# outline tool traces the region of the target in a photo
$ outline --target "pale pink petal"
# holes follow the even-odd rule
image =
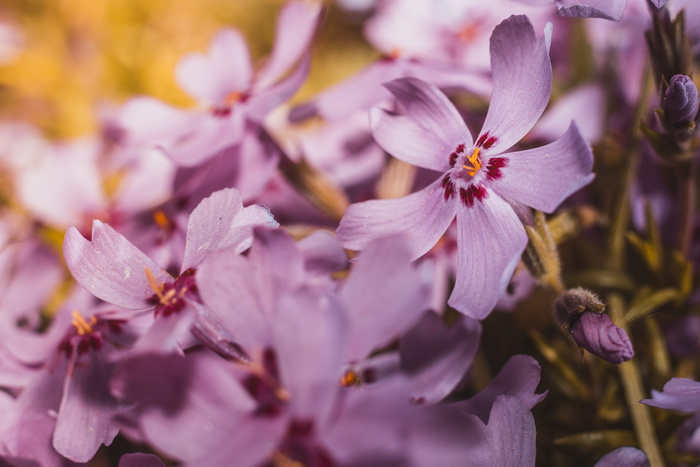
[[[372,240],[395,234],[406,234],[412,259],[420,257],[433,247],[445,232],[454,218],[458,204],[453,200],[445,200],[444,191],[441,187],[441,178],[422,190],[402,198],[386,200],[372,200],[352,205],[348,207],[337,231],[337,236],[346,248],[354,250],[363,250]]]
[[[604,456],[595,463],[594,467],[650,467],[650,463],[644,451],[630,446],[623,446],[612,451]]]
[[[356,362],[368,357],[372,350],[378,349],[390,343],[406,330],[415,324],[424,310],[428,308],[429,286],[422,280],[421,272],[410,264],[411,259],[410,252],[404,243],[404,237],[395,236],[377,240],[361,253],[339,293],[340,298],[347,311],[349,329],[347,333],[348,343],[348,361]]]
[[[559,16],[573,17],[594,18],[601,18],[616,21],[620,20],[624,12],[627,0],[556,0]]]
[[[400,77],[404,74],[394,61],[380,61],[375,62],[355,75],[317,95],[311,102],[293,108],[289,117],[292,122],[299,121],[312,116],[318,115],[327,120],[341,120],[349,116],[355,111],[367,109],[390,95],[381,83]]]
[[[550,97],[552,81],[552,72],[546,37],[538,38],[527,16],[511,16],[496,27],[491,37],[491,57],[494,83],[492,98],[481,134],[496,139],[488,151],[494,154],[505,151],[521,139],[533,126],[544,110]]]
[[[90,351],[88,360],[85,367],[76,364],[71,374],[66,377],[53,440],[53,445],[57,451],[67,458],[76,462],[86,462],[93,458],[101,444],[109,445],[116,436],[119,430],[114,417],[126,407],[124,403],[115,398],[110,394],[108,385],[111,374],[112,365],[105,362],[101,353]]]
[[[584,139],[592,143],[598,143],[604,132],[604,125],[605,99],[604,90],[600,84],[591,84],[581,86],[566,93],[547,109],[527,138],[537,138],[547,140],[554,140],[565,132],[573,119]]]
[[[686,413],[690,413],[700,411],[700,383],[686,378],[673,378],[664,385],[663,392],[654,390],[651,391],[652,395],[652,399],[647,399],[640,401],[648,405],[661,408],[678,410]]]
[[[212,310],[248,353],[257,348],[262,348],[269,344],[269,329],[272,311],[265,294],[271,293],[267,283],[259,281],[257,273],[250,261],[230,249],[211,256],[201,264],[196,273],[196,279],[200,296],[204,303]]]
[[[176,108],[155,99],[146,97],[137,97],[127,102],[119,111],[117,117],[118,124],[125,134],[124,139],[127,144],[152,146],[167,143],[178,139],[190,133],[193,127],[196,127],[203,114]]]
[[[460,209],[457,213],[458,243],[459,247],[455,287],[448,301],[449,305],[467,315],[477,319],[483,319],[491,312],[499,298],[503,295],[520,257],[527,243],[527,236],[524,228],[512,208],[494,192],[487,190],[486,198],[465,209]]]
[[[508,395],[518,398],[529,410],[543,400],[547,393],[538,394],[534,392],[539,384],[541,368],[537,361],[528,355],[513,355],[501,369],[498,374],[487,387],[468,400],[453,405],[464,412],[474,414],[485,422],[488,420],[494,401],[501,395]]]
[[[297,245],[304,259],[305,271],[311,273],[322,275],[340,271],[346,268],[348,263],[348,257],[344,250],[335,236],[326,231],[319,230],[299,241]]]
[[[209,105],[221,103],[230,92],[244,92],[249,88],[252,76],[252,65],[247,44],[241,33],[233,29],[223,29],[213,38],[208,55],[196,53],[187,55],[181,60],[176,69],[176,78],[180,86],[191,95],[199,100],[202,104]]]
[[[289,392],[290,400],[289,411],[299,420],[310,419],[322,424],[331,413],[338,391],[345,351],[346,325],[339,304],[333,295],[304,289],[279,298],[272,331],[282,386]]]
[[[286,71],[297,62],[302,55],[308,50],[317,27],[322,9],[320,3],[305,1],[289,1],[282,8],[278,16],[275,39],[272,53],[265,64],[256,77],[257,85],[261,87],[266,86],[277,80]]]
[[[406,114],[398,115],[376,109],[370,114],[370,124],[377,143],[393,156],[414,165],[442,172],[449,169],[449,156],[461,143],[468,147],[472,145],[472,137],[457,109],[437,87],[415,78],[402,78],[383,85],[394,95],[401,106],[406,110]]]
[[[306,54],[300,59],[300,63],[290,74],[280,81],[267,88],[256,90],[254,94],[246,104],[246,111],[248,118],[260,123],[269,112],[288,101],[302,85],[308,75],[310,64],[310,54]]]
[[[187,167],[195,166],[209,159],[226,148],[239,142],[245,134],[245,114],[240,104],[234,104],[228,116],[216,116],[209,112],[200,113],[201,117],[197,122],[190,127],[188,133],[176,139],[163,144],[163,148],[166,153],[178,166]]]
[[[273,230],[259,227],[255,232],[254,245],[249,253],[248,257],[258,271],[260,282],[269,285],[273,291],[267,299],[278,296],[285,291],[293,290],[303,285],[305,281],[304,269],[305,265],[305,259],[290,234],[281,229]]]
[[[228,188],[214,193],[199,204],[191,214],[188,222],[187,239],[183,263],[182,271],[195,267],[203,261],[205,257],[215,251],[232,247],[238,254],[251,246],[253,239],[253,229],[257,226],[275,228],[279,225],[265,207],[258,205],[243,207],[240,194],[236,189]]]
[[[486,430],[486,434],[488,441],[488,448],[475,450],[474,456],[469,459],[473,465],[490,465],[508,467],[534,466],[536,454],[536,429],[534,419],[531,412],[521,401],[514,397],[506,395],[502,395],[497,397],[493,405]]]
[[[448,328],[441,317],[432,312],[427,312],[415,326],[401,337],[399,344],[401,355],[401,368],[410,377],[411,395],[413,400],[430,405],[438,403],[448,395],[465,375],[472,363],[480,342],[481,328],[479,321],[464,316]]]
[[[501,169],[502,177],[491,182],[489,186],[501,195],[550,214],[567,197],[592,181],[595,176],[591,173],[593,165],[593,155],[590,147],[582,138],[575,124],[572,122],[567,132],[557,140],[547,145],[527,150],[506,154],[507,164]]]
[[[110,226],[96,219],[93,224],[91,241],[87,240],[73,227],[68,228],[64,239],[63,248],[65,260],[72,275],[83,287],[97,297],[107,302],[129,309],[138,309],[151,307],[146,300],[154,294],[154,290],[149,283],[146,270],[150,271],[157,281],[163,283],[174,280],[169,274]]]
[[[147,355],[126,360],[113,379],[112,387],[114,392],[137,404],[136,409],[140,411],[140,428],[149,444],[167,456],[182,460],[188,465],[223,465],[227,464],[202,462],[215,450],[219,450],[227,443],[236,443],[230,439],[248,420],[249,415],[255,407],[255,402],[241,385],[232,364],[208,352],[193,352],[185,357]]]

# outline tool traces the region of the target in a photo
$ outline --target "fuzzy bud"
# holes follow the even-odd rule
[[[700,106],[700,100],[697,87],[689,76],[678,74],[672,77],[669,83],[669,86],[664,95],[663,102],[663,107],[667,119],[669,123],[675,126],[684,126],[695,120],[697,114]]]
[[[583,288],[574,288],[566,291],[559,296],[553,304],[554,314],[559,325],[566,331],[570,330],[572,319],[578,319],[578,315],[586,311],[591,311],[602,314],[605,310],[605,305],[595,294]]]
[[[603,359],[612,363],[619,364],[630,359],[634,356],[634,351],[628,336],[624,330],[614,325],[607,314],[587,311],[579,315],[579,319],[572,322],[571,329],[571,334],[579,345],[593,354],[598,356]]]
[[[608,315],[604,313],[605,305],[594,293],[582,288],[568,290],[558,297],[554,304],[554,311],[555,317],[562,328],[569,331],[577,344],[597,356],[612,363],[618,364],[630,359],[634,356],[634,351],[626,332],[613,324]]]

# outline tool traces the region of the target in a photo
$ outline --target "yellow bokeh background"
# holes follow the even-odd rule
[[[273,43],[276,17],[283,0],[13,0],[0,6],[0,24],[8,25],[18,32],[19,39],[15,56],[0,66],[0,121],[26,121],[40,128],[48,137],[62,139],[80,136],[97,131],[97,117],[100,107],[118,104],[135,95],[149,95],[180,106],[193,105],[192,100],[176,85],[173,68],[184,54],[194,51],[205,51],[211,38],[222,27],[237,27],[248,39],[252,56],[259,60],[269,53]],[[328,2],[314,48],[311,75],[295,100],[299,101],[362,68],[378,55],[362,39],[359,23]]]

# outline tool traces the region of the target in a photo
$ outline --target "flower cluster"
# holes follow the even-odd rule
[[[255,61],[243,32],[228,26],[214,35],[206,52],[185,54],[174,69],[174,80],[194,104],[188,109],[144,95],[99,111],[99,131],[78,140],[52,142],[31,126],[14,121],[0,124],[0,172],[8,177],[0,202],[0,465],[239,466],[498,466],[547,465],[660,465],[664,457],[700,455],[700,401],[692,359],[699,355],[697,206],[698,92],[692,73],[700,58],[700,10],[689,0],[629,1],[494,2],[399,0],[317,2],[289,0],[279,7],[271,52]],[[292,96],[313,81],[317,45],[335,16],[362,26],[350,28],[377,52],[358,73],[302,99]],[[668,428],[656,430],[648,405],[696,414],[680,425],[676,443],[662,442]]]

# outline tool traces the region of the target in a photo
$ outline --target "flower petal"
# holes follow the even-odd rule
[[[568,17],[597,18],[601,18],[616,21],[620,20],[624,12],[626,4],[626,0],[585,0],[585,3],[578,0],[557,0],[556,2],[558,9],[558,15]]]
[[[621,466],[628,467],[649,467],[650,463],[644,451],[630,446],[623,446],[612,451],[601,458],[593,467],[617,467]]]
[[[309,47],[317,27],[322,9],[320,3],[304,1],[289,1],[282,8],[278,16],[275,40],[272,53],[263,67],[259,72],[257,78],[257,86],[266,86],[277,80],[286,71],[295,64]]]
[[[448,301],[449,305],[467,315],[477,319],[483,319],[492,311],[498,299],[502,296],[527,243],[527,236],[521,223],[512,208],[496,194],[488,189],[486,198],[470,207],[457,211],[458,247],[458,257],[455,287]]]
[[[218,117],[208,112],[199,113],[200,119],[188,129],[187,133],[178,138],[163,144],[162,147],[169,158],[179,166],[190,167],[200,164],[230,146],[240,142],[246,133],[245,114],[239,105],[234,104],[229,115]]]
[[[356,362],[368,357],[371,351],[387,345],[407,329],[414,325],[428,305],[429,287],[421,278],[421,272],[410,264],[411,257],[402,237],[389,237],[377,240],[361,253],[339,293],[340,298],[347,312],[349,322],[348,341],[348,361]]]
[[[344,250],[335,236],[326,231],[319,230],[306,237],[298,242],[297,246],[301,252],[304,259],[305,271],[312,274],[325,275],[340,271],[346,268],[348,264],[348,257]]]
[[[112,365],[104,361],[104,357],[101,353],[90,351],[86,368],[78,364],[73,367],[73,372],[66,377],[53,440],[53,447],[65,457],[76,462],[87,462],[94,456],[101,444],[109,445],[116,436],[119,430],[114,417],[126,407],[123,403],[111,396],[108,388]]]
[[[457,208],[457,201],[444,199],[444,192],[440,185],[441,178],[422,190],[402,198],[387,200],[372,200],[352,205],[348,207],[337,231],[337,236],[346,248],[357,250],[364,249],[372,240],[389,235],[402,233],[406,235],[413,260],[420,257],[434,246],[447,229],[454,218]]]
[[[252,65],[247,44],[241,33],[234,29],[227,28],[218,32],[211,42],[208,55],[197,53],[187,55],[179,62],[176,68],[176,78],[180,87],[205,105],[210,105],[220,103],[233,91],[244,92],[249,88],[252,75]]]
[[[236,189],[228,188],[216,192],[204,200],[193,210],[188,221],[187,240],[183,262],[182,271],[199,265],[212,252],[232,247],[238,254],[252,245],[254,227],[259,226],[275,228],[279,225],[266,207],[258,205],[243,207],[240,194]]]
[[[550,97],[552,82],[552,72],[546,37],[538,38],[527,16],[511,16],[496,27],[491,35],[491,58],[494,84],[492,98],[483,127],[481,135],[488,133],[489,137],[497,139],[490,147],[489,152],[495,154],[505,151],[521,139],[533,126],[544,110]]]
[[[644,404],[665,409],[672,409],[681,411],[685,413],[690,413],[700,411],[700,382],[693,381],[685,378],[673,378],[664,385],[663,392],[652,390],[652,399],[647,399],[640,401]]]
[[[489,418],[489,422],[486,428],[486,435],[488,439],[489,449],[481,449],[476,452],[485,456],[481,459],[478,455],[469,460],[475,465],[495,465],[507,467],[534,466],[536,453],[536,430],[533,416],[528,408],[517,398],[503,394],[495,399]]]
[[[498,374],[486,388],[468,400],[453,405],[464,412],[474,414],[485,422],[487,421],[494,402],[498,396],[505,395],[517,397],[529,410],[546,396],[546,392],[541,394],[536,394],[535,391],[540,379],[540,366],[536,360],[526,355],[515,355],[502,367]]]
[[[390,96],[386,89],[379,84],[401,76],[401,70],[395,66],[393,62],[377,61],[341,83],[335,85],[315,96],[313,100],[292,109],[289,116],[290,121],[297,122],[313,116],[318,115],[327,120],[341,120],[346,118],[356,111],[367,109],[381,100]]]
[[[258,276],[250,261],[230,249],[211,256],[201,264],[196,273],[196,279],[201,299],[212,310],[249,354],[253,348],[267,346],[270,315],[272,311],[269,301],[265,294],[272,292],[266,288],[267,282],[258,280]]]
[[[86,289],[97,297],[107,302],[129,309],[141,309],[151,307],[145,300],[155,293],[150,285],[146,273],[146,269],[161,283],[174,280],[169,274],[110,226],[98,220],[93,220],[92,239],[88,242],[73,226],[67,230],[63,245],[64,256],[68,267],[74,278]]]
[[[345,350],[346,323],[339,304],[333,295],[315,291],[306,288],[284,295],[279,299],[272,330],[280,377],[283,386],[290,394],[289,410],[292,416],[300,420],[307,419],[323,424],[331,413],[338,392]]]
[[[310,54],[306,54],[300,59],[300,63],[283,79],[269,87],[257,90],[251,98],[246,104],[246,113],[248,118],[256,122],[262,122],[265,116],[272,110],[286,102],[301,86],[308,75],[310,67]]]
[[[430,405],[438,403],[450,393],[464,376],[471,365],[480,341],[481,327],[479,321],[466,317],[462,317],[450,327],[446,327],[442,319],[433,312],[428,312],[415,326],[401,337],[399,344],[401,355],[401,368],[411,377],[412,396],[414,400]]]
[[[146,97],[137,97],[127,102],[118,112],[117,118],[118,124],[125,133],[125,142],[129,144],[150,146],[170,142],[189,134],[202,117],[201,113],[194,112],[176,108],[155,99]]]
[[[457,110],[443,93],[435,86],[415,78],[403,78],[383,84],[406,110],[405,114],[397,115],[374,108],[370,115],[370,123],[376,142],[389,153],[408,163],[441,172],[449,169],[449,155],[461,144],[471,146],[472,138],[468,128]]]
[[[550,214],[567,197],[592,181],[593,154],[589,146],[582,137],[573,121],[565,134],[557,140],[545,146],[507,154],[507,164],[501,169],[502,177],[491,182],[490,186],[501,195]]]

